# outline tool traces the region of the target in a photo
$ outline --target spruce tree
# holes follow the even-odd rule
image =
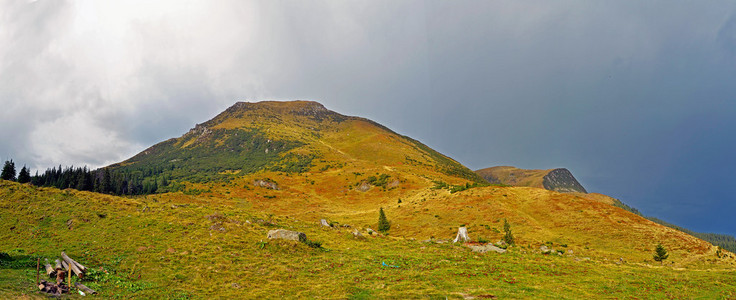
[[[661,243],[657,245],[655,249],[655,253],[653,257],[654,260],[659,262],[661,263],[668,258],[669,255],[667,251]]]
[[[2,172],[0,175],[0,179],[7,180],[15,181],[16,179],[16,171],[14,161],[13,163],[12,159],[9,161],[5,161],[4,168],[3,166]]]
[[[31,178],[29,169],[24,165],[20,171],[18,177],[18,182],[21,183],[27,183],[31,181]]]
[[[390,224],[386,217],[386,216],[382,208],[380,208],[379,215],[378,226],[378,230],[383,233],[387,233],[390,228]]]
[[[503,230],[504,228],[504,234],[503,239],[506,244],[510,246],[510,245],[514,245],[514,238],[511,231],[511,227],[509,223],[505,218],[504,221],[504,225]]]
[[[111,174],[109,170],[110,169],[105,168],[103,172],[103,176],[101,184],[101,192],[103,193],[110,194],[114,192],[114,188],[112,184]]]

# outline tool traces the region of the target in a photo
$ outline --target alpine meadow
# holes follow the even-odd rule
[[[36,181],[41,186],[2,180],[2,219],[3,278],[0,282],[3,298],[40,297],[34,284],[37,258],[53,260],[61,249],[92,270],[87,275],[73,278],[105,297],[118,298],[443,298],[589,298],[604,293],[612,297],[675,298],[734,298],[736,255],[687,233],[655,223],[620,207],[616,199],[579,190],[554,191],[558,187],[581,186],[569,171],[545,172],[504,169],[488,182],[488,172],[475,172],[418,141],[396,133],[368,119],[345,116],[308,101],[238,103],[205,123],[199,124],[181,137],[158,143],[127,160],[89,173],[93,178],[92,191],[79,191],[74,179],[61,189]],[[94,192],[95,187],[110,179],[138,178],[159,187],[156,191],[134,195]],[[273,234],[279,229],[301,233],[301,239]],[[657,261],[655,250],[659,245],[669,253],[669,259]],[[459,228],[465,229],[470,241],[452,241]]]
[[[184,1],[0,0],[0,299],[736,299],[736,188],[733,171],[736,167],[736,2],[652,1],[426,0],[190,0]]]

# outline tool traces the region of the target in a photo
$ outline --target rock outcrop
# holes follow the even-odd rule
[[[267,235],[267,239],[276,239],[291,240],[303,242],[307,240],[306,234],[301,232],[293,231],[282,229],[277,229],[273,230],[270,230]]]
[[[500,253],[505,253],[507,250],[497,247],[489,243],[490,244],[482,245],[468,245],[469,248],[474,252],[483,253],[491,251],[493,252]]]
[[[545,189],[561,192],[570,193],[572,192],[587,193],[585,189],[575,178],[570,171],[564,168],[560,168],[558,169],[553,169],[543,177],[543,185]]]

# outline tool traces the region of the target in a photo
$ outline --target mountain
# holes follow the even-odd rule
[[[411,138],[400,135],[377,123],[363,118],[342,115],[312,101],[267,102],[239,102],[181,136],[155,145],[127,160],[109,167],[114,172],[138,174],[150,180],[165,178],[175,190],[213,203],[235,201],[253,209],[307,221],[326,219],[343,224],[372,224],[382,206],[398,229],[393,236],[408,238],[426,238],[452,235],[462,223],[477,237],[498,239],[503,218],[515,225],[520,243],[532,244],[557,243],[580,249],[585,247],[591,256],[641,259],[649,256],[647,242],[658,240],[692,260],[714,251],[710,244],[686,234],[652,222],[618,207],[617,200],[602,194],[588,194],[567,169],[526,170],[510,167],[496,167],[474,172],[452,159]],[[512,186],[485,186],[484,180]],[[638,245],[635,251],[631,251],[631,245]]]
[[[341,168],[353,169],[396,168],[422,172],[426,170],[477,182],[483,181],[480,177],[463,165],[415,140],[398,134],[379,124],[364,118],[345,116],[327,109],[317,102],[305,101],[277,102],[273,100],[255,103],[238,102],[209,121],[197,125],[181,137],[167,140],[151,147],[123,162],[109,166],[110,170],[131,173],[137,173],[149,178],[163,177],[176,181],[202,182],[226,179],[267,170],[277,172],[294,173]]]
[[[512,167],[497,167],[473,172],[456,161],[411,138],[397,134],[384,126],[364,118],[346,116],[327,109],[317,102],[303,101],[278,102],[268,101],[255,103],[239,102],[212,119],[196,126],[184,135],[155,145],[126,161],[110,166],[114,172],[138,173],[149,178],[165,177],[183,193],[207,198],[210,203],[222,199],[246,199],[247,207],[308,221],[316,221],[323,218],[343,224],[372,224],[379,208],[383,207],[399,229],[394,236],[424,238],[452,235],[460,224],[465,224],[474,236],[497,240],[503,219],[512,222],[519,233],[518,241],[530,244],[557,243],[576,248],[588,247],[591,255],[605,257],[644,258],[649,256],[647,242],[660,239],[674,251],[695,259],[711,252],[712,245],[691,236],[649,221],[616,206],[617,200],[601,194],[589,194],[567,169],[525,170]],[[484,186],[485,180],[512,186]],[[629,249],[632,244],[639,245],[636,252]]]
[[[563,168],[544,170],[529,170],[521,169],[509,166],[498,166],[474,171],[480,176],[490,183],[505,184],[505,185],[535,187],[561,192],[572,193],[588,193],[585,189],[575,178],[569,170]]]

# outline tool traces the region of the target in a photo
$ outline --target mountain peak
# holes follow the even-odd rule
[[[263,109],[279,113],[285,113],[308,114],[313,113],[328,112],[329,110],[324,107],[321,103],[313,101],[301,100],[295,100],[291,101],[271,101],[249,102],[237,102],[225,111],[243,111]]]
[[[561,192],[571,192],[588,193],[585,189],[575,178],[570,171],[564,168],[560,168],[544,170],[531,170],[521,169],[510,166],[498,166],[474,171],[490,183],[498,183],[516,186],[525,186],[541,188]]]
[[[435,172],[459,179],[482,182],[481,178],[463,165],[415,140],[398,134],[383,126],[368,119],[342,115],[326,108],[316,101],[288,101],[238,102],[208,121],[197,125],[184,135],[155,145],[125,161],[112,166],[125,168],[125,172],[160,173],[173,181],[203,182],[244,176],[258,172],[283,172],[287,173],[322,172],[332,169],[349,169],[361,173],[368,169],[386,172],[409,174],[421,172]]]
[[[202,124],[197,124],[196,129],[200,127],[211,128],[224,123],[236,120],[251,120],[249,121],[272,119],[278,119],[283,120],[284,116],[305,117],[316,121],[331,120],[339,122],[344,121],[347,117],[325,108],[320,102],[300,100],[292,101],[271,101],[249,102],[237,102],[218,115],[214,118]],[[300,120],[296,123],[302,123]]]

